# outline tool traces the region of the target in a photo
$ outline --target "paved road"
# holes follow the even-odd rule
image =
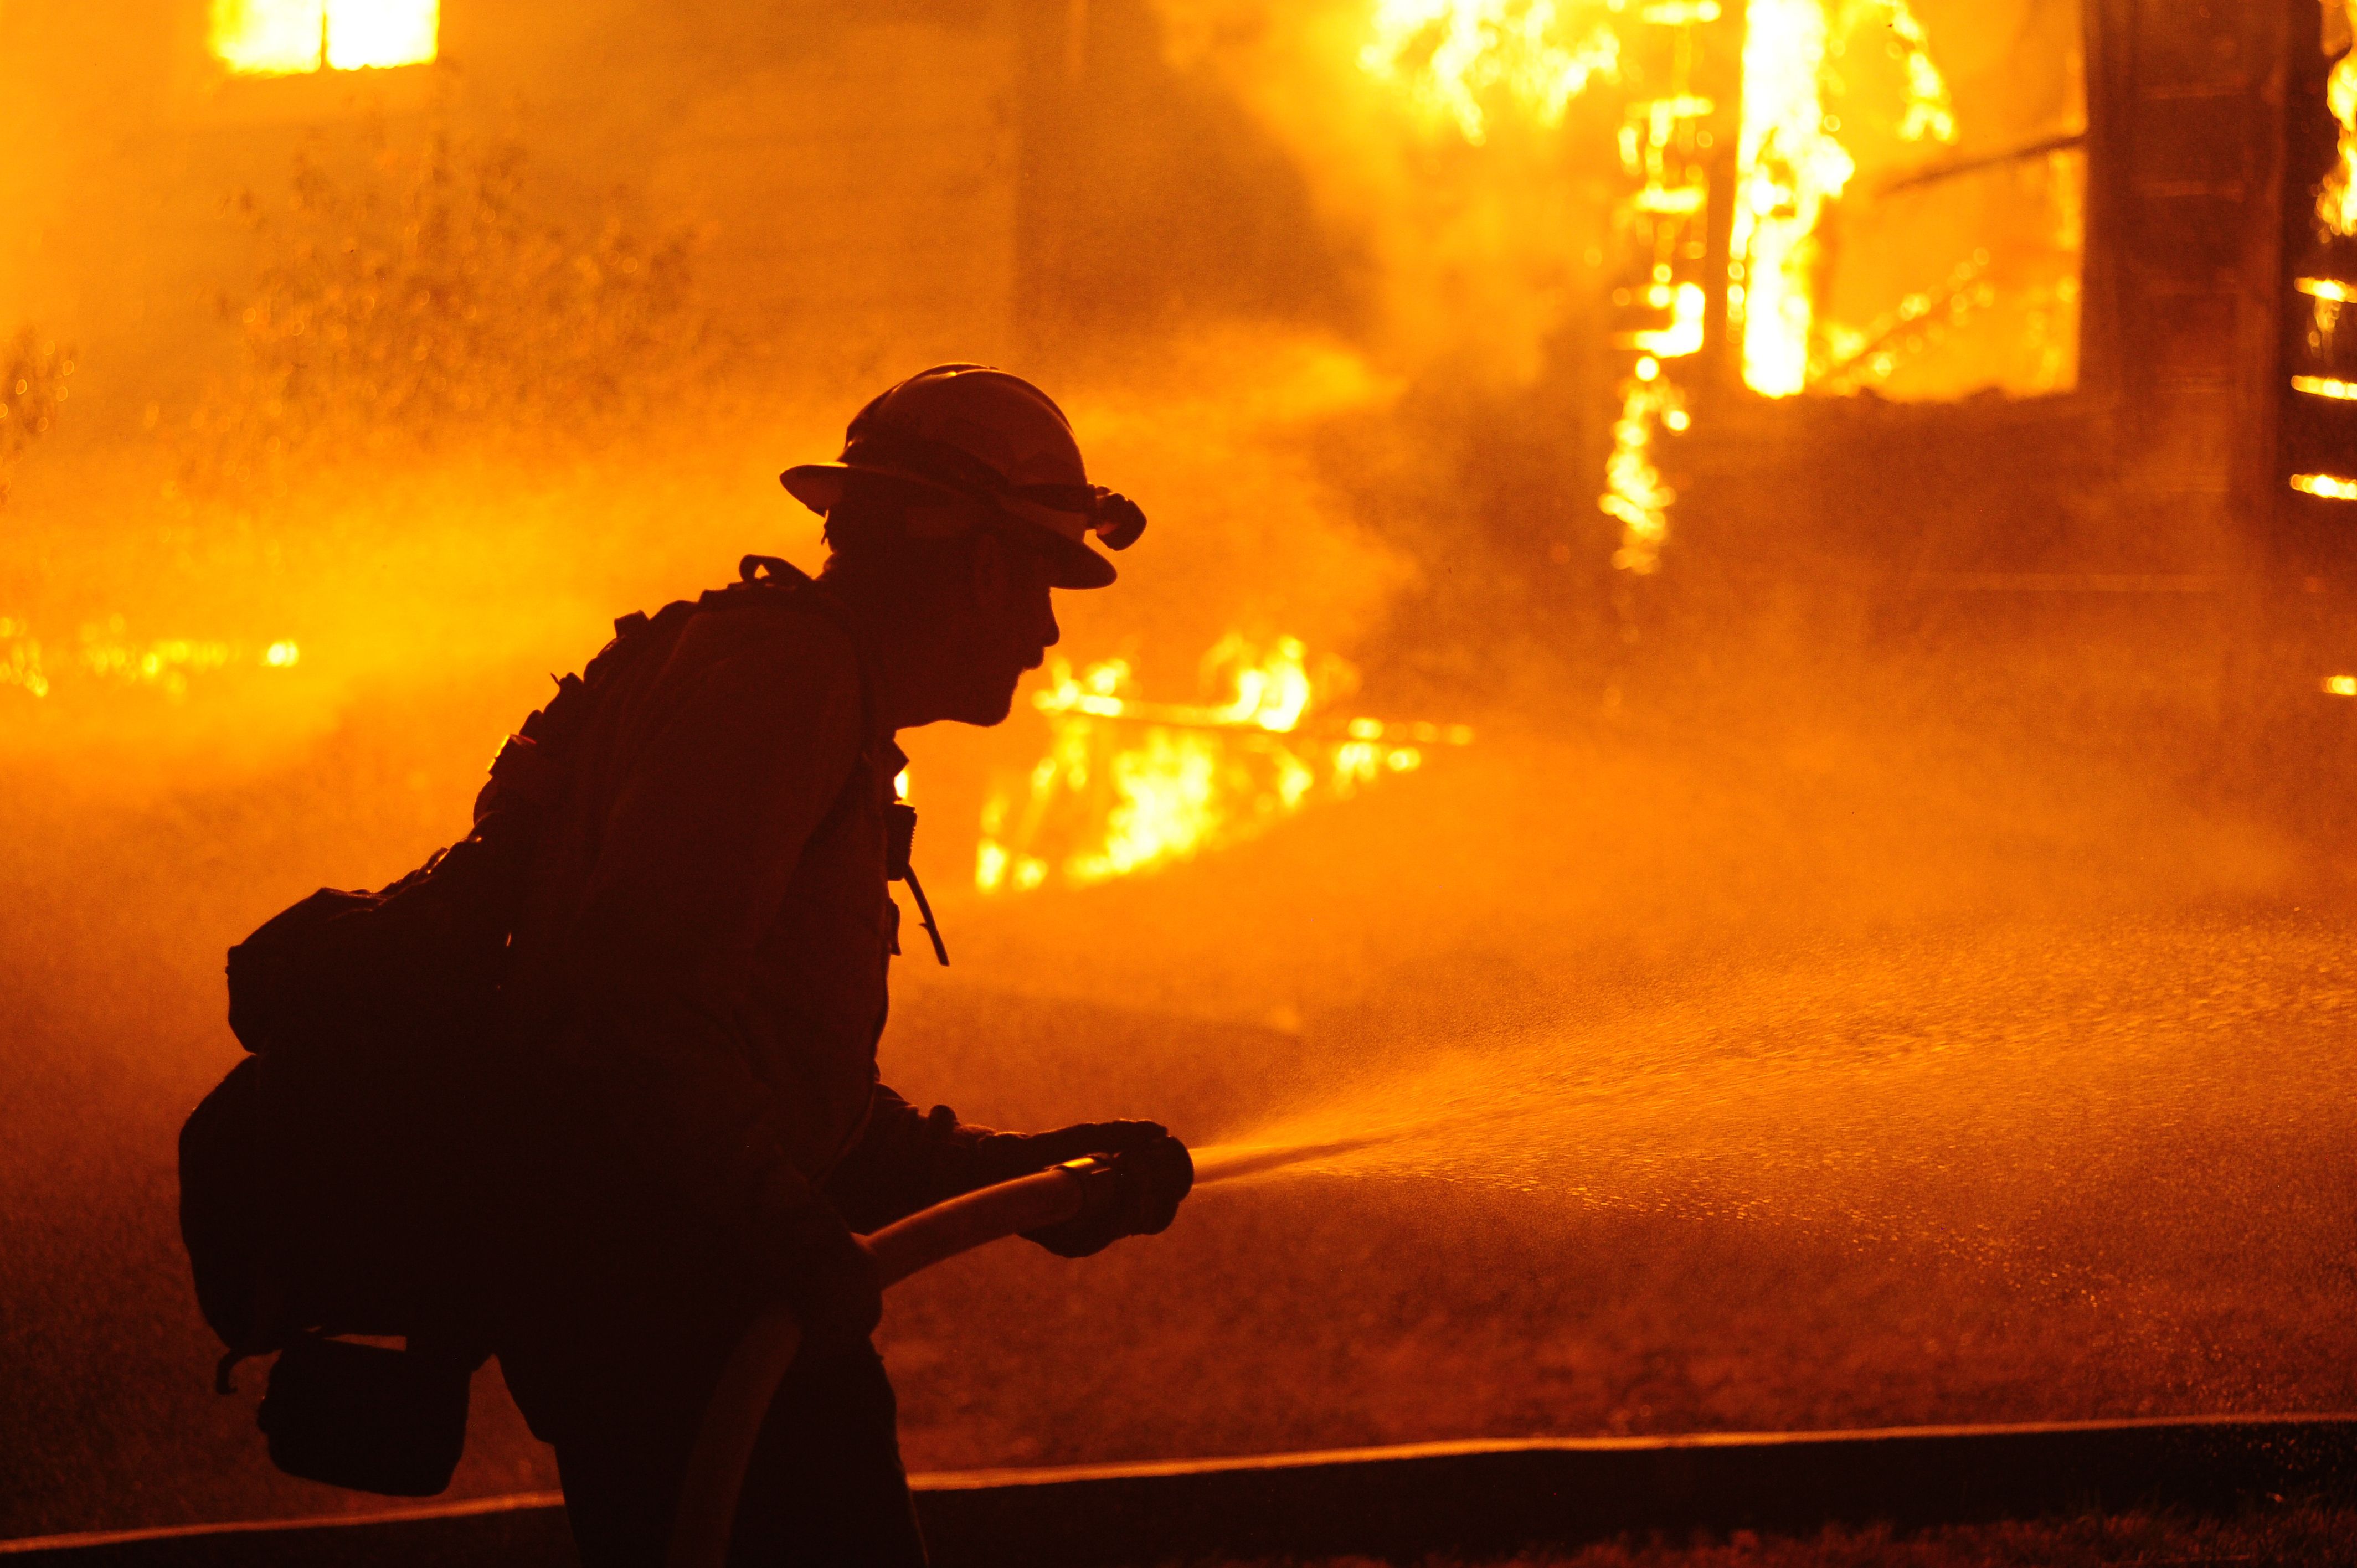
[[[1544,739],[1512,736],[1187,868],[1087,892],[940,899],[958,967],[906,966],[886,1066],[900,1088],[1006,1126],[1112,1113],[1162,1114],[1189,1136],[1285,1139],[1388,1126],[1406,1135],[1342,1164],[1203,1195],[1168,1237],[1072,1267],[1020,1247],[960,1262],[905,1287],[886,1325],[913,1466],[944,1469],[1476,1436],[1858,1425],[2357,1406],[2348,1240],[2357,1199],[2346,1033],[2357,980],[2344,897],[2267,833],[2103,768],[1878,727],[1855,716],[1733,737],[1552,725]],[[263,1468],[245,1400],[215,1401],[173,1236],[170,1139],[179,1115],[231,1059],[217,987],[220,948],[309,885],[391,875],[445,835],[479,758],[476,735],[424,700],[355,710],[331,741],[281,763],[126,787],[38,757],[8,763],[15,829],[1,849],[0,951],[12,1002],[0,1015],[0,1251],[8,1260],[0,1336],[18,1414],[0,1439],[0,1534],[321,1509],[339,1500]],[[487,1377],[461,1492],[552,1486],[550,1469]],[[940,800],[983,765],[945,748],[932,764]],[[937,815],[925,851],[952,863],[965,850]]]

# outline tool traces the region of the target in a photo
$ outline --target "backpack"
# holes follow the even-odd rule
[[[190,1114],[179,1136],[180,1224],[202,1313],[224,1345],[214,1384],[224,1394],[240,1360],[278,1351],[258,1417],[274,1464],[296,1476],[389,1495],[429,1496],[445,1488],[463,1447],[468,1379],[487,1357],[474,1293],[474,1182],[494,1133],[471,1120],[500,1057],[493,1034],[501,982],[539,827],[569,779],[579,738],[603,692],[652,650],[670,649],[687,618],[705,604],[761,600],[818,607],[806,578],[781,562],[748,556],[737,585],[617,620],[615,639],[502,746],[476,804],[473,831],[398,881],[375,891],[323,888],[273,917],[227,954],[231,1027],[248,1053]],[[397,1349],[351,1337],[403,1339]]]

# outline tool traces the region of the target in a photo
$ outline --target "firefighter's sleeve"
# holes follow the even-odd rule
[[[869,1232],[947,1198],[1089,1154],[1116,1154],[1168,1137],[1162,1124],[1146,1121],[1090,1122],[1042,1133],[1016,1133],[961,1122],[946,1105],[921,1113],[890,1088],[878,1084],[863,1135],[825,1179],[824,1191],[855,1230]]]
[[[665,717],[647,738],[616,795],[576,932],[581,965],[577,1069],[603,1114],[617,1158],[743,1254],[758,1284],[784,1286],[840,1250],[841,1223],[788,1157],[770,1091],[753,1069],[744,984],[755,942],[775,918],[804,844],[846,785],[862,743],[861,697],[854,655],[831,626],[797,619],[754,641],[721,616],[691,620],[662,681]]]
[[[987,1184],[980,1152],[987,1140],[1002,1136],[990,1129],[962,1123],[947,1105],[922,1113],[889,1087],[876,1087],[864,1133],[826,1177],[824,1192],[854,1230],[868,1233],[947,1198]]]

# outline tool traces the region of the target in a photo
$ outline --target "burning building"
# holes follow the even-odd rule
[[[2120,1003],[2124,917],[2290,881],[2169,790],[2184,772],[2324,798],[2356,706],[2357,361],[2341,344],[2357,285],[2357,61],[2346,6],[2305,0],[0,0],[0,89],[25,125],[0,183],[0,749],[20,828],[5,844],[27,1008],[0,1008],[0,1067],[35,1063],[10,1188],[75,1219],[27,1225],[29,1417],[0,1461],[44,1467],[22,1530],[316,1506],[251,1492],[245,1413],[203,1405],[156,1153],[221,1065],[220,948],[319,879],[381,881],[459,831],[490,745],[628,609],[704,588],[746,549],[815,552],[815,526],[774,488],[781,463],[827,454],[861,398],[928,361],[997,360],[1057,389],[1100,476],[1155,515],[1117,595],[1071,596],[1063,642],[1002,730],[924,739],[906,786],[959,966],[906,965],[895,1017],[963,1109],[1046,1125],[1071,1094],[1188,1085],[1171,1124],[1337,1144],[1400,1107],[1463,1116],[1391,1170],[1545,1198],[1487,1231],[1436,1184],[1427,1230],[1383,1195],[1272,1200],[1254,1242],[1213,1225],[1128,1295],[1202,1312],[1203,1353],[1169,1356],[1078,1293],[992,1274],[1004,1362],[966,1356],[942,1294],[894,1349],[945,1391],[909,1420],[941,1468],[1524,1432],[1852,1424],[2345,1405],[2337,1028],[2338,928],[2130,936],[2154,1001]],[[1094,1391],[1015,1409],[1018,1368],[1070,1367],[1079,1348],[1151,1392],[1110,1416]],[[1893,688],[1949,717],[1993,693],[2044,727],[2036,743],[1909,731]],[[1915,660],[1851,709],[1736,725]],[[512,1422],[478,1489],[547,1483]],[[1372,1366],[1386,1390],[1340,1418],[1328,1378]],[[2169,753],[2108,772],[2048,738]],[[88,1134],[102,1093],[126,1105],[114,1143]],[[2007,897],[2044,918],[1983,940]]]
[[[1594,469],[1623,570],[1770,552],[1811,531],[1937,592],[2051,592],[2059,582],[2224,579],[2291,561],[2337,496],[2319,478],[2287,508],[2276,432],[2297,446],[2336,379],[2294,320],[2338,320],[2330,263],[2348,199],[2318,197],[2348,104],[2323,84],[2345,17],[2309,0],[2237,8],[2018,0],[1991,9],[1897,0],[1395,0],[1282,15],[1243,5],[1071,3],[870,9],[605,3],[552,10],[506,0],[117,0],[10,19],[12,91],[49,129],[10,169],[0,301],[111,363],[111,340],[151,342],[193,315],[237,264],[221,193],[270,181],[295,150],[358,129],[444,122],[522,127],[554,188],[586,205],[621,187],[705,226],[705,280],[738,316],[852,332],[868,360],[952,343],[990,358],[1215,312],[1366,325],[1370,242],[1337,230],[1336,158],[1225,84],[1253,72],[1262,94],[1298,90],[1311,45],[1340,86],[1317,115],[1337,139],[1383,94],[1421,123],[1420,163],[1396,179],[1469,208],[1496,181],[1519,210],[1490,223],[1501,252],[1554,252],[1528,291],[1552,299],[1531,339],[1578,319],[1570,296],[1593,295],[1608,360],[1515,367],[1604,384],[1608,405],[1562,460]],[[1456,287],[1479,290],[1480,259],[1442,257]],[[1778,496],[1778,521],[1747,516],[1743,495]]]
[[[1653,621],[1781,605],[1903,643],[2036,650],[2040,679],[2209,714],[2318,724],[2357,663],[2335,640],[2357,467],[2344,448],[2357,372],[2334,358],[2352,283],[2348,18],[2335,4],[2205,6],[2107,0],[1336,0],[1285,8],[1230,0],[1095,0],[864,8],[453,0],[115,0],[7,16],[10,90],[49,130],[0,174],[15,222],[0,240],[0,327],[38,328],[19,359],[79,366],[77,418],[153,423],[210,371],[192,352],[250,263],[234,191],[271,190],[292,160],[364,185],[388,148],[455,136],[528,146],[542,205],[527,214],[494,190],[479,229],[528,250],[534,222],[612,233],[618,209],[662,214],[673,239],[586,245],[454,295],[430,274],[479,267],[458,243],[413,268],[424,307],[473,316],[506,292],[641,295],[691,250],[701,295],[772,378],[855,381],[928,359],[1138,362],[1226,333],[1218,375],[1249,385],[1306,339],[1343,346],[1351,409],[1462,425],[1419,522],[1372,486],[1343,500],[1430,581],[1436,557],[1469,551],[1485,586],[1422,618],[1444,641],[1510,620],[1607,667]],[[242,306],[287,377],[313,376],[371,283],[317,266],[319,299]],[[1163,648],[1154,678],[1244,632],[1252,603],[1200,616]],[[1282,608],[1254,620],[1251,641],[1333,640]],[[523,372],[455,397],[460,414],[533,395]],[[3,454],[57,415],[34,375]],[[613,334],[563,319],[551,340]],[[2095,637],[2104,657],[2052,660]]]
[[[1137,360],[1226,331],[1221,374],[1250,383],[1305,338],[1341,344],[1357,387],[1341,404],[1460,422],[1447,494],[1403,531],[1388,495],[1345,498],[1418,567],[1470,550],[1489,586],[1424,618],[1445,639],[1509,618],[1609,667],[1652,621],[1797,603],[1905,645],[2033,650],[2038,679],[2212,714],[2323,725],[2357,658],[2335,641],[2357,467],[2343,436],[2357,372],[2333,358],[2352,282],[2348,18],[2335,4],[2207,6],[2095,0],[1388,0],[1277,7],[1229,0],[1094,0],[864,8],[455,0],[115,0],[6,16],[9,89],[49,130],[1,173],[0,328],[38,328],[19,360],[79,367],[77,418],[152,423],[210,371],[199,343],[251,263],[235,192],[274,189],[292,160],[363,185],[392,147],[456,136],[528,146],[542,205],[482,219],[494,235],[562,219],[594,233],[619,209],[662,214],[673,239],[586,245],[472,286],[469,318],[499,292],[640,293],[690,250],[702,296],[775,378],[858,381],[929,359]],[[331,269],[299,309],[246,303],[285,376],[310,376],[371,284]],[[1215,725],[1092,777],[1133,779],[1121,811],[1232,761]],[[986,800],[979,883],[1017,886],[1026,817],[1041,781]],[[1199,617],[1109,703],[1134,705],[1184,660],[1236,639],[1250,603]],[[1283,766],[1201,809],[1236,822],[1308,797]],[[426,309],[457,298],[428,274],[478,265],[455,243],[414,269]],[[31,374],[1,455],[58,415]],[[1332,640],[1283,610],[1258,618],[1249,641]],[[532,395],[522,373],[455,396],[459,413]],[[1053,725],[1133,725],[1063,701]],[[1195,701],[1204,714],[1243,699],[1214,680]],[[2104,657],[2052,660],[2095,637]]]

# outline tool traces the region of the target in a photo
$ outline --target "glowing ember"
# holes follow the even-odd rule
[[[1998,303],[1998,290],[1985,277],[1992,257],[1984,248],[1955,266],[1938,286],[1905,295],[1896,307],[1861,330],[1829,322],[1824,330],[1828,363],[1812,379],[1832,392],[1848,392],[1889,379],[1911,345],[1937,344],[1944,333],[1965,324],[1975,314]]]
[[[292,640],[277,640],[258,653],[250,653],[234,644],[217,640],[174,638],[137,643],[124,640],[124,620],[120,616],[81,627],[73,657],[62,665],[52,661],[59,650],[46,650],[27,619],[0,616],[0,687],[16,687],[38,699],[52,695],[57,682],[70,673],[120,684],[154,687],[177,699],[188,693],[190,679],[242,666],[285,671],[299,661],[299,648]]]
[[[1374,37],[1360,52],[1361,68],[1380,80],[1406,82],[1415,102],[1435,117],[1451,123],[1469,144],[1482,145],[1489,129],[1483,99],[1502,95],[1543,126],[1559,125],[1569,103],[1598,75],[1610,76],[1619,61],[1619,39],[1601,16],[1583,27],[1566,23],[1555,0],[1379,0],[1373,21]],[[1589,5],[1587,9],[1620,11],[1622,0],[1610,0],[1609,6]]]
[[[1684,429],[1686,417],[1682,394],[1650,359],[1640,361],[1635,373],[1621,385],[1622,411],[1613,426],[1614,448],[1607,463],[1607,489],[1598,505],[1623,525],[1623,541],[1613,558],[1615,566],[1644,575],[1658,569],[1661,549],[1668,532],[1667,512],[1676,495],[1664,483],[1651,454],[1657,424],[1668,424],[1673,429]]]
[[[1355,677],[1339,660],[1325,660],[1314,678],[1301,641],[1283,637],[1264,650],[1231,633],[1203,660],[1206,683],[1223,690],[1222,700],[1196,704],[1155,703],[1133,696],[1134,671],[1126,660],[1107,660],[1077,673],[1060,660],[1034,702],[1052,726],[1049,750],[1031,770],[1019,811],[1011,792],[994,796],[984,808],[974,880],[982,892],[1036,889],[1052,879],[1084,886],[1193,857],[1203,850],[1240,840],[1304,808],[1315,797],[1347,798],[1384,774],[1415,771],[1430,744],[1467,745],[1473,737],[1467,726],[1353,718],[1338,725],[1305,725],[1318,693],[1347,687]]]
[[[1620,168],[1636,188],[1617,210],[1615,232],[1631,264],[1642,270],[1643,285],[1616,291],[1613,303],[1646,323],[1614,334],[1613,346],[1634,356],[1618,387],[1620,404],[1599,508],[1623,525],[1613,564],[1640,575],[1657,571],[1669,529],[1669,508],[1674,499],[1652,456],[1658,431],[1683,432],[1690,423],[1682,395],[1667,376],[1666,363],[1699,353],[1706,344],[1708,296],[1700,271],[1711,248],[1707,230],[1717,104],[1696,89],[1695,62],[1701,51],[1694,29],[1718,19],[1716,5],[1652,5],[1639,13],[1638,22],[1669,30],[1666,38],[1643,39],[1645,57],[1667,62],[1660,95],[1630,105],[1619,136]]]
[[[49,695],[50,686],[43,666],[41,644],[31,637],[24,622],[0,617],[0,686],[16,686],[37,699]]]
[[[236,74],[283,75],[319,70],[390,67],[430,61],[436,56],[439,0],[212,0],[211,45],[215,57]]]
[[[2293,489],[2320,498],[2340,500],[2357,500],[2357,479],[2325,474],[2311,473],[2293,475],[2288,482]]]
[[[2307,394],[2339,401],[2357,401],[2357,383],[2337,378],[2306,375],[2292,377],[2292,385],[2296,391]]]
[[[2357,675],[2341,674],[2324,677],[2320,682],[2320,689],[2325,694],[2346,697],[2357,697]]]

